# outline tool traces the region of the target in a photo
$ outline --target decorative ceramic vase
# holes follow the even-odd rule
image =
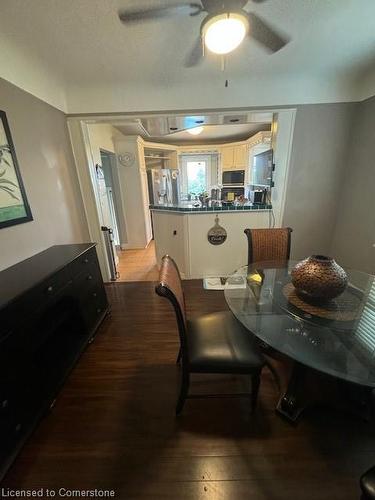
[[[295,287],[298,294],[304,299],[312,301],[327,301],[333,299],[342,293],[346,288],[348,281],[347,275],[343,268],[338,265],[333,258],[320,255],[313,255],[298,263],[291,272],[292,283]]]

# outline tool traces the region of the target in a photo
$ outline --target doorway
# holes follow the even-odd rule
[[[113,232],[113,237],[116,248],[120,247],[119,227],[118,202],[114,187],[115,185],[112,172],[115,161],[115,154],[100,148],[101,165],[104,182],[105,194],[105,200],[106,220],[108,221],[109,225]]]
[[[184,126],[184,115],[180,112],[171,117],[162,113],[155,115],[112,115],[92,117],[69,117],[68,122],[91,241],[96,241],[99,261],[104,281],[110,281],[110,273],[104,238],[100,230],[102,219],[98,203],[98,191],[94,180],[96,163],[104,163],[99,152],[99,148],[112,152],[116,162],[114,183],[121,187],[121,211],[117,224],[125,223],[125,232],[118,227],[120,245],[119,258],[128,257],[129,266],[145,263],[143,277],[137,278],[141,280],[150,276],[146,263],[153,248],[148,189],[147,160],[159,162],[161,155],[159,150],[167,151],[171,158],[168,169],[180,169],[181,203],[191,203],[191,193],[220,184],[223,169],[232,171],[240,167],[248,171],[248,150],[236,134],[236,140],[224,129],[226,135],[214,141],[209,134],[210,144],[205,143],[203,136],[197,144],[195,139],[191,140]],[[246,128],[246,140],[260,133],[262,139],[264,129],[271,133],[276,169],[273,173],[272,198],[273,219],[276,226],[283,225],[283,219],[296,108],[273,110],[242,110],[244,123],[240,126]],[[207,133],[216,132],[222,127],[227,127],[233,112],[226,110],[219,113],[207,111],[205,117],[207,121]],[[182,142],[175,143],[177,139],[173,134],[178,128],[182,131],[175,134],[185,134]],[[120,280],[135,279],[127,275],[124,268]],[[116,215],[116,196],[114,196],[114,211]],[[251,148],[258,143],[253,140]],[[108,211],[112,212],[109,202]],[[205,164],[197,165],[195,161]],[[228,149],[232,155],[226,154]],[[170,138],[170,144],[165,141]],[[202,157],[207,155],[207,161]]]
[[[122,282],[135,281],[153,281],[158,279],[158,270],[156,262],[155,245],[153,239],[146,248],[136,249],[121,248],[120,228],[121,224],[121,192],[118,191],[118,186],[114,180],[114,176],[116,165],[116,154],[100,148],[102,176],[104,181],[105,187],[104,196],[100,196],[100,202],[103,207],[102,209],[104,214],[103,220],[107,222],[112,231],[113,246],[116,269],[116,281]]]

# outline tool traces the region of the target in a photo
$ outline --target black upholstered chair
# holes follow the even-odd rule
[[[375,466],[366,471],[361,477],[360,480],[360,484],[362,492],[362,500],[375,500]]]
[[[284,263],[290,258],[291,238],[292,228],[285,228],[255,229],[245,229],[244,232],[246,234],[248,241],[248,265],[258,262],[270,261]]]
[[[177,322],[180,341],[180,350],[177,360],[182,362],[182,375],[180,392],[176,408],[176,415],[182,411],[186,399],[194,397],[206,397],[199,395],[189,395],[190,373],[231,374],[238,374],[251,375],[252,385],[252,394],[234,394],[229,396],[244,396],[251,397],[251,409],[255,410],[260,382],[261,371],[264,365],[264,360],[251,334],[236,319],[230,311],[226,311],[205,315],[192,320],[187,320],[186,316],[184,295],[179,271],[173,259],[165,255],[162,260],[160,272],[160,281],[156,288],[157,294],[168,299],[173,306]]]

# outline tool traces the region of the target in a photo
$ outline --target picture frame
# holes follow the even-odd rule
[[[33,218],[26,194],[21,175],[12,138],[6,114],[5,112],[0,110],[0,229],[11,226],[31,221]]]

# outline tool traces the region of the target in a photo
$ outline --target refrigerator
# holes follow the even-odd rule
[[[167,204],[172,205],[178,205],[180,202],[180,174],[178,169],[151,169],[147,171],[148,182],[149,198],[150,204],[157,205],[163,205]]]

